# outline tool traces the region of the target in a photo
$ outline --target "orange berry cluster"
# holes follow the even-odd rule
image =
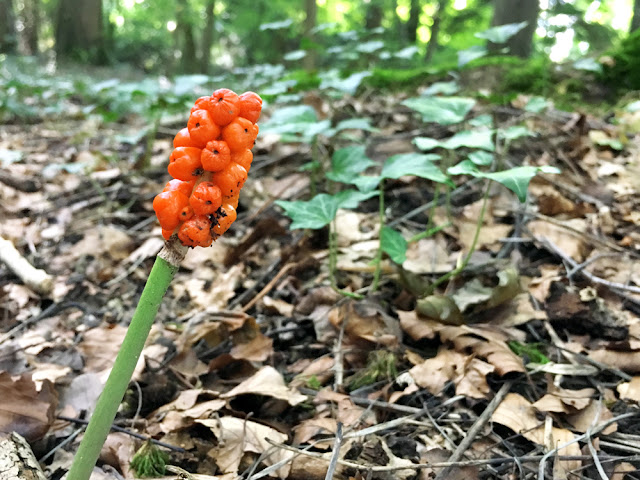
[[[162,228],[163,237],[168,240],[175,232],[183,245],[192,247],[199,246],[207,247],[227,230],[235,220],[240,190],[244,184],[253,159],[252,148],[258,133],[257,121],[261,113],[262,99],[255,93],[249,92],[239,95],[228,89],[218,89],[210,96],[200,97],[192,108],[187,127],[179,131],[173,142],[174,149],[170,157],[168,172],[173,178],[153,201],[153,206]]]

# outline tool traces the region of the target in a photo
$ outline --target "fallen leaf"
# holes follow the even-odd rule
[[[306,401],[307,397],[292,389],[286,386],[282,375],[274,368],[270,366],[265,366],[259,370],[252,376],[238,385],[227,393],[221,395],[220,397],[226,399],[233,398],[240,395],[247,394],[263,395],[286,401],[293,406]]]
[[[589,252],[589,248],[583,236],[576,232],[587,232],[588,225],[585,219],[571,219],[562,223],[571,228],[562,228],[562,227],[543,220],[535,220],[528,223],[527,227],[536,240],[543,242],[547,238],[562,251],[566,255],[570,257],[577,262],[583,262]]]
[[[266,440],[268,439],[275,443],[286,443],[287,435],[267,426],[254,422],[233,417],[225,416],[218,419],[202,419],[195,421],[210,428],[218,440],[218,447],[213,448],[209,453],[223,473],[237,473],[244,454],[248,452],[260,454],[271,451],[262,457],[262,461],[269,466],[294,456],[291,452],[282,449],[276,449]],[[287,463],[275,472],[282,479],[287,478],[291,465]]]
[[[640,376],[635,376],[628,382],[622,383],[618,385],[617,390],[622,400],[630,400],[636,402],[640,402]]]
[[[364,340],[377,344],[381,344],[390,347],[396,346],[401,336],[401,331],[396,320],[386,313],[380,306],[373,302],[364,300],[362,301],[348,300],[343,304],[332,309],[329,313],[329,322],[337,329],[341,329],[344,322],[344,329],[345,335],[355,340]]]
[[[29,441],[34,441],[40,439],[46,434],[53,422],[58,401],[53,385],[48,381],[44,380],[39,391],[30,374],[25,374],[19,377],[13,377],[6,372],[0,372],[0,397],[2,401],[0,405],[0,432],[5,433],[17,432]]]

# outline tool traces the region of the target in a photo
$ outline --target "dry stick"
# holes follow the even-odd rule
[[[241,311],[246,312],[249,310],[277,284],[280,280],[288,271],[297,266],[297,263],[288,263],[272,278],[255,297],[244,306],[242,307]]]
[[[549,451],[541,458],[538,473],[538,480],[544,480],[544,475],[546,463],[549,457],[561,450],[579,441],[581,441],[594,435],[605,429],[610,425],[620,420],[638,415],[639,412],[630,412],[612,418],[599,425],[592,430],[589,430],[583,434],[576,436],[571,440]],[[591,459],[591,456],[587,457]]]
[[[327,472],[325,476],[325,480],[332,480],[335,473],[338,461],[343,439],[342,430],[342,422],[337,422],[337,428],[333,448],[333,450],[329,465]]]
[[[487,423],[492,415],[502,402],[508,393],[513,383],[513,379],[505,382],[480,416],[469,430],[466,436],[461,442],[453,453],[449,458],[450,463],[458,462],[469,448],[477,436]],[[434,480],[443,480],[448,478],[454,466],[446,467],[437,474]]]
[[[523,463],[538,463],[545,457],[541,455],[534,456],[508,457],[452,462],[439,462],[397,466],[382,466],[361,464],[349,461],[341,460],[336,461],[340,465],[358,470],[366,470],[370,472],[391,472],[399,470],[443,468],[452,467],[461,467],[491,465],[519,461]],[[267,443],[297,454],[320,459],[327,461],[325,455],[321,453],[308,451],[284,444],[279,444],[269,438],[265,438]],[[561,455],[557,457],[560,460],[589,460],[593,457],[589,455]],[[606,460],[617,461],[621,460],[632,461],[636,461],[640,460],[640,455],[629,457],[618,457]],[[631,414],[624,414],[628,416]]]
[[[28,287],[32,290],[43,295],[47,295],[52,291],[54,279],[45,271],[34,267],[20,254],[11,241],[0,237],[0,261],[6,264],[9,269]]]
[[[640,294],[640,288],[606,280],[596,276],[586,270],[580,270],[581,274],[593,283],[599,284],[607,287],[613,290],[624,290],[633,293]],[[556,245],[552,241],[545,237],[540,237],[539,241],[543,244],[550,250],[562,258],[562,260],[570,265],[574,271],[579,264],[565,253]]]

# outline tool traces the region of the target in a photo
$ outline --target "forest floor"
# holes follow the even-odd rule
[[[214,246],[189,251],[164,300],[131,386],[103,452],[95,478],[131,478],[130,460],[142,442],[129,431],[163,443],[171,464],[193,474],[182,478],[243,478],[324,479],[330,466],[343,479],[539,478],[539,470],[549,478],[640,478],[640,335],[640,146],[635,113],[605,119],[574,112],[525,112],[522,98],[507,107],[476,105],[469,118],[489,113],[502,125],[523,125],[537,135],[516,139],[504,156],[509,165],[552,165],[563,171],[558,175],[540,174],[532,180],[526,204],[498,183],[491,188],[476,249],[463,273],[441,286],[436,295],[417,301],[430,281],[453,269],[471,246],[486,184],[458,176],[457,187],[434,203],[434,184],[413,176],[385,182],[386,220],[402,231],[419,232],[431,223],[443,229],[410,245],[403,268],[384,258],[379,289],[371,291],[378,232],[378,200],[367,200],[356,210],[339,210],[334,224],[337,235],[337,285],[344,290],[365,293],[362,299],[341,296],[330,287],[328,230],[288,230],[290,221],[273,201],[307,198],[311,179],[300,167],[311,159],[309,145],[282,142],[273,133],[258,136],[253,167],[241,196],[238,221]],[[54,277],[53,292],[40,296],[0,263],[0,431],[18,431],[27,438],[49,478],[59,479],[69,467],[85,423],[115,357],[153,261],[164,243],[150,203],[168,179],[166,168],[173,135],[187,120],[160,126],[152,142],[131,136],[146,126],[138,119],[111,125],[93,117],[7,124],[0,131],[0,236],[11,241],[25,258]],[[450,138],[456,128],[424,123],[391,94],[333,100],[308,92],[304,101],[333,122],[354,116],[369,118],[378,131],[353,133],[374,162],[414,150],[414,137]],[[318,150],[329,158],[336,145],[320,136]],[[279,107],[272,103],[263,114],[265,120]],[[148,152],[149,169],[139,168]]]

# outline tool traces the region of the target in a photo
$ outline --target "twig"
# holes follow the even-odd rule
[[[503,384],[500,389],[489,403],[486,408],[469,430],[467,434],[449,458],[449,463],[458,462],[463,456],[469,448],[477,436],[490,419],[492,415],[502,402],[508,393],[513,384],[513,380],[509,380]],[[440,480],[449,478],[453,466],[442,469],[436,476],[434,480]]]
[[[32,290],[43,295],[48,295],[53,289],[54,278],[44,270],[33,267],[20,253],[15,247],[12,242],[0,236],[0,261],[6,264],[9,269],[28,287]]]
[[[279,282],[281,278],[293,268],[297,266],[297,263],[288,263],[268,282],[258,294],[241,309],[242,312],[247,312]]]
[[[333,448],[333,450],[329,465],[327,472],[325,476],[325,480],[332,480],[336,469],[342,444],[343,439],[342,432],[342,423],[338,421],[337,428]]]
[[[623,284],[622,283],[612,282],[596,276],[586,270],[580,270],[581,274],[593,283],[599,284],[607,287],[613,290],[621,290],[633,293],[640,294],[640,287],[636,287]],[[565,253],[556,245],[552,241],[545,237],[540,237],[540,241],[550,250],[557,255],[561,257],[563,261],[567,263],[574,270],[580,265]]]
[[[620,420],[638,415],[639,412],[629,412],[612,418],[604,422],[593,429],[573,438],[573,439],[551,450],[541,457],[538,472],[538,480],[544,480],[546,461],[553,455],[559,451],[579,441],[581,441],[598,433],[606,428],[610,425]],[[591,459],[591,456],[587,457]]]
[[[147,436],[142,435],[119,426],[111,424],[111,430],[122,433],[124,433],[135,438],[145,441],[149,441],[154,444],[180,453],[184,453],[186,451],[182,448],[159,441]],[[65,421],[79,424],[84,425],[88,425],[89,421],[82,419],[59,415],[55,418]]]

